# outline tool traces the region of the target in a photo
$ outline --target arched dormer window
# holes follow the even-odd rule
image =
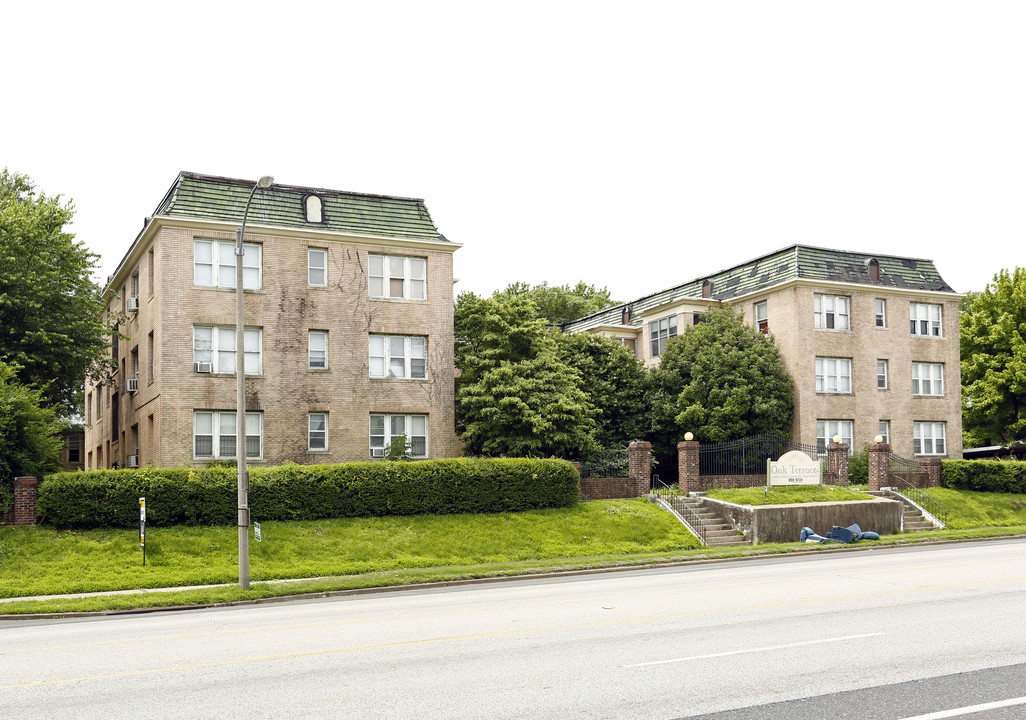
[[[714,284],[712,280],[704,280],[702,288],[702,298],[711,298],[713,291],[713,286]]]
[[[870,280],[874,282],[878,282],[880,278],[879,261],[875,258],[870,258],[866,263],[868,269]]]
[[[323,207],[321,198],[313,194],[304,196],[303,201],[306,221],[310,223],[323,223]]]

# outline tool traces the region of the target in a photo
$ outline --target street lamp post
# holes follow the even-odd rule
[[[249,555],[249,528],[250,522],[248,502],[249,479],[246,462],[246,425],[244,316],[243,263],[244,250],[243,241],[250,204],[258,188],[267,188],[274,182],[271,176],[262,176],[253,187],[246,204],[241,227],[236,230],[237,238],[235,251],[236,259],[236,373],[237,393],[236,412],[236,449],[238,477],[238,534],[239,556],[239,584],[242,589],[250,589]]]

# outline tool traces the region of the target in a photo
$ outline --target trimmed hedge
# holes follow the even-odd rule
[[[412,462],[367,462],[326,465],[301,465],[290,463],[275,467],[250,469],[249,503],[253,521],[290,520],[369,516],[504,512],[575,505],[579,494],[579,475],[571,463],[553,459],[441,459]],[[234,467],[204,468],[153,468],[56,473],[45,477],[39,488],[38,510],[45,523],[59,527],[132,527],[138,525],[138,497],[146,497],[148,526],[235,524],[237,517],[237,482]]]
[[[941,465],[941,485],[946,488],[966,490],[1005,493],[1026,494],[1026,461],[964,460],[944,460]]]

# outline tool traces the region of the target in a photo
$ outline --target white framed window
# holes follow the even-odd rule
[[[327,362],[327,332],[311,330],[308,335],[308,368],[313,369],[324,369],[328,367]]]
[[[427,338],[420,336],[388,335],[369,335],[369,363],[370,377],[385,378],[426,379],[426,348]]]
[[[308,414],[308,450],[315,451],[327,450],[328,446],[327,421],[327,413],[318,412]]]
[[[669,339],[677,335],[677,317],[676,314],[649,322],[650,346],[651,356],[656,357],[662,354]]]
[[[850,329],[850,298],[846,296],[840,296],[820,294],[814,294],[814,328],[819,329],[826,329],[846,331]]]
[[[944,366],[940,363],[926,363],[912,362],[912,387],[913,395],[930,396],[942,396],[944,392],[943,373]]]
[[[933,456],[946,454],[946,422],[914,422],[913,453],[918,456]]]
[[[764,301],[755,304],[755,317],[756,327],[759,332],[764,334],[768,334],[768,303]]]
[[[886,300],[877,298],[879,299],[875,299],[875,326],[881,328],[886,328]]]
[[[236,373],[236,336],[234,327],[208,326],[194,326],[194,363],[210,363],[212,373]],[[259,375],[262,371],[262,329],[246,328],[244,332],[244,373],[251,375]]]
[[[395,299],[418,300],[426,300],[426,259],[402,256],[393,256],[370,254],[369,259],[369,297]]]
[[[942,306],[938,304],[910,303],[910,330],[912,335],[935,337],[942,337]]]
[[[817,357],[815,361],[816,377],[816,391],[822,393],[851,393],[851,359],[845,358]]]
[[[236,266],[235,243],[230,241],[194,240],[194,284],[200,286],[236,288]],[[262,245],[253,243],[243,243],[243,289],[256,290],[261,288],[262,274]]]
[[[311,286],[317,286],[324,287],[327,283],[327,249],[308,248],[308,284]]]
[[[405,437],[406,441],[410,446],[410,454],[414,457],[428,457],[428,440],[427,415],[415,414],[371,414],[369,436],[371,457],[383,457],[386,450],[391,443],[398,438]]]
[[[832,443],[835,436],[840,436],[842,444],[847,444],[850,453],[854,446],[853,439],[853,420],[817,420],[817,453],[821,455],[826,454],[828,445]]]
[[[878,389],[888,389],[888,361],[884,359],[877,359],[877,385]]]
[[[890,442],[890,421],[886,420],[880,420],[878,426],[878,434],[882,439],[882,443],[889,444]]]
[[[201,459],[236,458],[237,437],[236,411],[194,411],[194,458]],[[263,412],[247,412],[245,416],[246,420],[246,457],[260,459],[262,454]]]

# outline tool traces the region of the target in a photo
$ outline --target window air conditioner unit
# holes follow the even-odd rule
[[[385,448],[371,448],[371,458],[384,458],[385,454]]]
[[[194,369],[196,373],[212,373],[212,362],[194,362]]]
[[[139,301],[137,297],[128,297],[126,306],[128,311],[135,312],[139,311]]]
[[[137,377],[132,379],[126,379],[125,384],[125,392],[132,393],[136,392],[138,389],[138,381]]]
[[[126,465],[127,468],[138,468],[138,455],[128,455]]]

